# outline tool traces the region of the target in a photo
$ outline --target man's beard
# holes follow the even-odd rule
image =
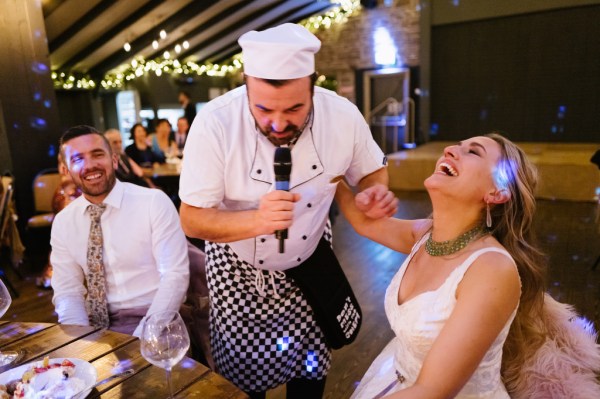
[[[264,129],[257,125],[259,131],[272,143],[276,146],[286,145],[288,144],[303,132],[294,124],[290,124],[281,132],[275,132],[278,133],[289,133],[289,135],[283,138],[278,138],[273,135],[272,136],[273,130],[270,126]]]

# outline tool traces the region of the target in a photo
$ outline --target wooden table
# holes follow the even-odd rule
[[[181,163],[168,163],[160,164],[156,163],[152,168],[142,168],[145,176],[150,178],[173,177],[179,177],[181,170]]]
[[[168,398],[165,370],[151,365],[141,356],[139,340],[135,337],[107,330],[103,330],[92,327],[43,323],[6,322],[0,321],[0,350],[15,350],[22,351],[23,355],[13,367],[33,361],[40,360],[45,356],[52,358],[68,357],[81,359],[89,362],[97,369],[99,381],[111,375],[114,369],[119,366],[123,369],[132,368],[136,373],[127,377],[110,381],[93,389],[88,398]],[[245,394],[228,381],[198,362],[186,357],[172,371],[173,390],[176,398],[201,398],[206,399],[215,398],[248,398]]]

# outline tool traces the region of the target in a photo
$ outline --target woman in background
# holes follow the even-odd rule
[[[148,143],[148,135],[144,125],[137,123],[130,129],[131,137],[135,142],[125,148],[125,153],[139,165],[143,168],[152,168],[154,163],[165,163],[165,158],[164,154],[154,152]]]

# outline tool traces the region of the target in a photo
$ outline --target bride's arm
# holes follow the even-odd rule
[[[399,252],[409,253],[416,240],[415,237],[418,237],[419,231],[423,229],[423,225],[428,222],[421,220],[404,220],[391,217],[387,218],[372,219],[359,210],[355,202],[355,196],[351,189],[346,182],[342,180],[338,184],[335,198],[341,211],[352,226],[359,234]]]

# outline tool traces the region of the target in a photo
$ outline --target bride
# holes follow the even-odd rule
[[[360,211],[361,205],[369,202],[369,196],[358,194],[355,202],[352,192],[345,183],[340,184],[336,197],[344,214],[358,233],[395,250],[410,254],[392,280],[385,296],[385,310],[395,337],[372,364],[352,398],[510,398],[503,382],[514,380],[525,357],[544,340],[544,334],[532,328],[543,305],[543,261],[541,253],[530,244],[532,219],[535,207],[533,192],[536,182],[536,172],[518,147],[497,133],[469,139],[445,148],[443,155],[437,162],[435,172],[424,181],[433,205],[432,218],[424,220],[370,219]],[[380,186],[371,193],[372,197],[382,196],[384,188]]]

